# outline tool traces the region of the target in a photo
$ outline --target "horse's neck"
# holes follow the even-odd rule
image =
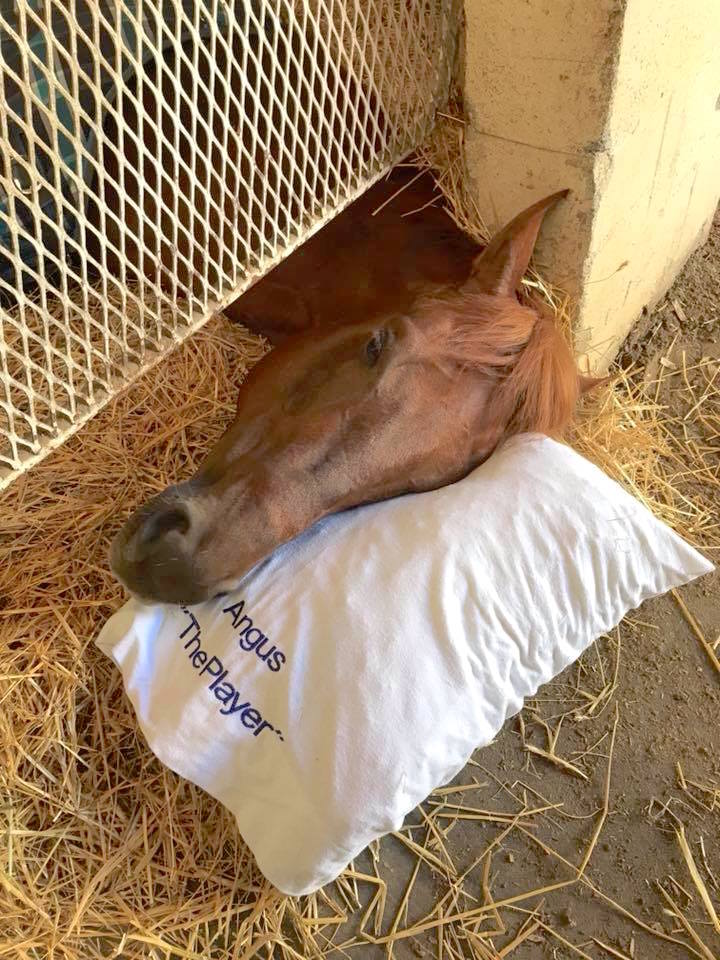
[[[227,309],[226,314],[276,343],[285,337],[315,328],[319,330],[368,321],[376,316],[410,312],[418,296],[443,286],[461,283],[467,277],[477,247],[436,204],[439,197],[429,176],[409,184],[390,204],[382,205],[398,191],[397,180],[402,184],[413,179],[406,173],[392,181],[382,181],[334,219]]]

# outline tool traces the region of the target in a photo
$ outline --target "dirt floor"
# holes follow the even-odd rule
[[[449,816],[464,807],[465,816],[478,817],[481,810],[513,814],[533,806],[558,805],[535,819],[534,833],[542,843],[516,829],[500,842],[497,822],[458,820],[443,842],[460,872],[490,848],[493,856],[475,869],[475,903],[460,899],[456,909],[471,910],[489,893],[496,902],[518,893],[572,879],[592,838],[607,788],[608,816],[582,880],[502,911],[503,926],[516,910],[515,925],[492,940],[499,953],[481,952],[486,939],[475,944],[479,958],[511,955],[518,960],[584,957],[661,958],[720,957],[720,927],[713,927],[683,855],[677,833],[681,827],[716,910],[720,909],[720,678],[673,595],[649,601],[529,702],[521,716],[509,721],[493,745],[478,751],[456,783],[478,787],[442,797]],[[707,462],[716,479],[720,464],[717,422],[691,426],[681,418],[696,405],[720,368],[720,314],[720,213],[707,243],[691,259],[666,298],[634,328],[618,360],[623,368],[641,369],[649,392],[665,405],[689,451],[698,445],[711,452]],[[708,641],[720,652],[720,575],[716,573],[677,592]],[[409,922],[428,913],[449,888],[429,866],[421,866],[410,896]],[[393,876],[393,894],[400,902],[416,860],[398,843],[387,839],[382,845],[383,877]],[[437,929],[394,947],[397,956],[438,956],[443,944]],[[577,768],[577,773],[528,752],[527,745],[550,749]],[[679,489],[692,496],[703,477],[683,477],[686,465],[676,464]],[[678,907],[705,947],[693,940],[673,913]],[[538,910],[525,927],[526,939],[511,947],[530,910]],[[418,835],[427,827],[417,814]],[[613,732],[612,771],[607,775]],[[653,935],[652,931],[684,942],[678,943]],[[483,889],[483,866],[490,864]]]

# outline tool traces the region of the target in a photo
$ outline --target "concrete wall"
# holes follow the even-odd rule
[[[636,317],[664,293],[691,252],[705,238],[720,195],[720,0],[466,0],[465,98],[469,121],[467,141],[468,162],[481,212],[492,229],[541,196],[567,186],[573,195],[549,217],[538,247],[536,263],[552,281],[565,289],[576,300],[578,347],[596,370],[607,366]]]

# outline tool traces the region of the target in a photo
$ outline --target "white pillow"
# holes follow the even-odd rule
[[[576,659],[586,647],[642,601],[711,571],[713,566],[606,475],[569,448],[542,436],[515,437],[463,481],[433,492],[408,496],[335,515],[272,555],[234,594],[190,608],[128,602],[105,626],[96,642],[118,665],[149,746],[168,767],[204,788],[231,810],[262,871],[283,893],[306,894],[333,880],[375,837],[399,828],[405,816],[434,789],[454,778],[476,747],[488,744],[525,699]]]

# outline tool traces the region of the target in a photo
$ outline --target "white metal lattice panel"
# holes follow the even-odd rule
[[[347,204],[423,139],[447,93],[456,27],[455,0],[109,0],[0,0],[0,311],[0,488],[64,439],[139,372],[146,369]]]

